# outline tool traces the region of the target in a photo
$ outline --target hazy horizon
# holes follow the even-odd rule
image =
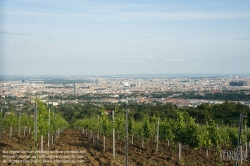
[[[61,78],[66,77],[94,77],[98,78],[113,77],[150,77],[174,77],[178,78],[197,77],[249,77],[250,75],[250,74],[213,74],[195,73],[170,73],[168,74],[124,74],[106,75],[89,75],[91,74],[85,75],[73,75],[75,74],[67,75],[0,75],[0,77],[26,77],[30,78],[35,77],[50,77],[48,78],[55,77]]]
[[[202,1],[194,0],[186,1],[182,0],[177,2],[172,0],[167,2],[160,0],[151,1],[147,0],[127,1],[123,2],[111,0],[104,1],[94,0],[57,1],[53,0],[2,0],[0,4],[0,20],[2,24],[0,28],[0,62],[0,75],[98,75],[171,74],[182,73],[191,74],[232,75],[236,74],[248,75],[250,70],[250,1],[240,0],[241,1],[232,0],[226,1],[222,0]]]

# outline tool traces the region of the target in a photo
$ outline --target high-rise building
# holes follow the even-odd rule
[[[76,94],[76,84],[74,82],[74,94]]]
[[[233,86],[248,86],[248,83],[245,81],[233,81],[228,83],[230,84],[228,85]]]

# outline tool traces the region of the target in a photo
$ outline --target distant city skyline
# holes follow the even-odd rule
[[[79,0],[69,1],[63,0],[59,1],[53,0],[2,0],[0,4],[0,20],[2,24],[0,28],[0,75],[111,75],[134,74],[171,74],[175,73],[194,74],[250,74],[250,1],[242,0],[214,0],[206,1],[190,0],[170,1],[154,0],[121,1],[109,0],[104,1],[98,0]]]

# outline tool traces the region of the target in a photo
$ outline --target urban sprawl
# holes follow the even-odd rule
[[[83,102],[102,103],[114,103],[125,102],[146,103],[173,103],[180,107],[189,106],[196,107],[197,105],[206,103],[215,104],[223,103],[225,101],[219,100],[182,99],[177,97],[182,93],[191,92],[201,95],[205,92],[216,93],[222,93],[226,91],[240,91],[249,94],[250,90],[250,77],[227,76],[221,77],[185,77],[176,78],[158,77],[160,78],[152,77],[102,77],[98,76],[92,77],[74,77],[63,77],[34,77],[36,78],[29,77],[25,77],[25,79],[3,79],[0,83],[0,92],[1,100],[13,99],[17,100],[21,103],[27,101],[34,101],[35,98],[38,98],[45,102],[55,105],[55,106],[64,103],[79,103]],[[157,98],[150,94],[163,93],[165,92],[171,92],[169,96],[165,97]],[[76,98],[79,96],[88,94],[91,98]],[[249,101],[235,101],[249,106]],[[74,99],[67,98],[67,96],[74,96]]]

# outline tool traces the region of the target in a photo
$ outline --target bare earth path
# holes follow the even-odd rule
[[[100,146],[97,147],[93,140],[86,137],[79,131],[75,129],[66,129],[56,140],[54,144],[47,148],[47,140],[44,140],[44,151],[64,151],[62,152],[81,151],[85,153],[81,155],[84,162],[83,164],[78,164],[74,163],[70,164],[38,164],[36,165],[51,166],[76,166],[80,165],[93,166],[121,166],[125,165],[124,145],[123,141],[116,140],[116,158],[117,159],[113,160],[112,155],[112,138],[106,138],[106,151],[102,150],[103,144],[102,139],[100,139]],[[223,161],[218,164],[215,159],[215,154],[210,154],[207,158],[203,150],[195,150],[183,147],[182,156],[182,161],[178,161],[178,151],[176,145],[172,145],[168,146],[166,142],[162,142],[159,147],[159,151],[157,154],[155,151],[155,142],[151,142],[147,145],[145,145],[145,149],[141,149],[141,141],[134,139],[134,145],[130,144],[129,151],[129,166],[134,166],[189,166],[187,165],[193,166],[197,165],[202,166],[209,166],[220,165],[231,166],[235,165],[235,161]],[[15,150],[19,151],[22,150],[28,151],[32,151],[34,144],[30,135],[22,136],[18,139],[16,132],[10,140],[9,135],[6,131],[0,140],[0,166],[9,165],[3,163],[3,150],[7,151],[8,150],[12,151]],[[244,166],[250,165],[249,162],[249,158],[244,162]],[[32,166],[35,164],[22,164],[25,165]],[[21,164],[8,164],[11,165],[23,165]]]
[[[74,163],[70,164],[61,164],[63,163],[55,164],[42,164],[48,166],[54,165],[67,166],[69,166],[73,165],[74,166],[82,165],[93,166],[118,166],[123,165],[117,160],[113,160],[111,154],[106,152],[102,152],[102,150],[98,148],[92,143],[91,144],[91,140],[84,138],[83,134],[79,131],[74,129],[67,129],[56,139],[55,143],[50,146],[50,148],[47,148],[47,140],[44,141],[44,151],[82,151],[85,153],[80,155],[84,157],[83,158],[84,163],[82,164],[78,164]],[[5,165],[35,165],[33,164],[5,164],[4,165],[2,156],[3,154],[3,150],[6,151],[32,151],[33,147],[34,144],[33,144],[31,136],[27,135],[25,136],[21,136],[21,138],[17,138],[16,134],[13,134],[13,136],[10,140],[8,132],[7,134],[6,132],[2,137],[0,141],[0,166]],[[43,165],[41,164],[35,164],[38,165]]]
[[[60,137],[59,137],[54,145],[52,145],[51,150],[70,151],[71,151],[79,150],[87,152],[84,155],[84,161],[85,161],[84,165],[96,166],[101,165],[105,165],[109,166],[116,165],[122,165],[117,161],[113,160],[111,155],[110,154],[106,152],[102,152],[102,151],[95,148],[94,150],[95,145],[89,140],[87,138],[83,137],[83,135],[80,131],[72,129],[68,129],[63,133],[62,133]]]

